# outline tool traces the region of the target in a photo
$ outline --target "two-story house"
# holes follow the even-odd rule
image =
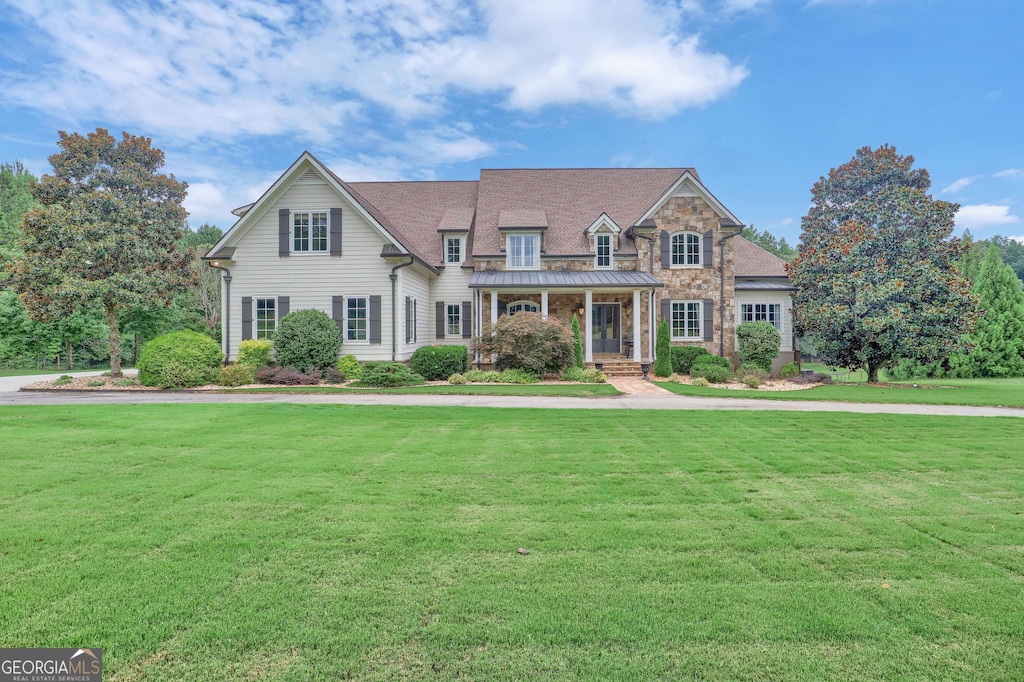
[[[716,354],[735,355],[735,326],[742,321],[768,320],[782,332],[782,363],[793,359],[789,287],[782,260],[741,237],[741,222],[704,186],[693,168],[539,169],[482,170],[478,181],[344,182],[306,151],[257,201],[235,210],[238,220],[204,259],[223,270],[223,345],[228,359],[235,359],[241,339],[271,337],[279,319],[292,310],[315,308],[330,314],[342,331],[343,351],[363,360],[407,360],[418,346],[442,343],[466,343],[503,315],[530,310],[569,324],[574,313],[580,317],[587,362],[625,358],[639,363],[654,358],[654,331],[661,320],[667,320],[674,345],[699,344]]]

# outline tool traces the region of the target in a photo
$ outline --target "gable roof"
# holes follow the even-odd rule
[[[757,278],[762,277],[776,277],[789,278],[785,268],[786,263],[783,259],[744,238],[741,234],[732,238],[734,243],[734,267],[735,277]]]

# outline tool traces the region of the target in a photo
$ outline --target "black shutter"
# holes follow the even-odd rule
[[[252,297],[242,297],[242,331],[241,340],[252,339],[253,315],[253,306]]]
[[[671,265],[671,235],[667,232],[663,231],[660,235],[660,241],[661,255],[660,257],[662,269],[668,269]]]
[[[290,214],[289,209],[283,208],[279,210],[279,256],[290,256],[290,224],[289,226]]]
[[[711,268],[713,263],[713,230],[707,230],[703,236],[703,267],[707,268]]]
[[[277,319],[280,320],[290,312],[290,297],[284,296],[279,296],[277,300]]]
[[[666,298],[661,300],[661,321],[667,322],[669,326],[671,332],[671,300]]]
[[[369,321],[369,342],[372,344],[379,344],[382,342],[381,321],[381,296],[377,295],[373,295],[369,297],[368,323]]]
[[[498,312],[498,318],[506,314],[507,310],[507,304],[499,300],[497,308]]]
[[[713,340],[714,306],[714,299],[704,299],[702,307],[703,317],[703,323],[704,327],[703,332],[703,338],[705,341],[709,341]]]
[[[345,308],[344,296],[332,296],[332,318],[336,324],[344,341]]]
[[[470,338],[472,335],[472,301],[463,301],[461,311],[462,334],[463,338]]]
[[[446,308],[444,302],[437,302],[435,308],[436,312],[435,333],[436,338],[441,339],[445,338],[446,324]]]
[[[412,332],[412,342],[416,343],[418,339],[417,331],[417,300],[413,298],[412,303],[412,319],[413,323]]]
[[[329,243],[330,255],[335,256],[342,256],[342,208],[330,208],[329,236]]]

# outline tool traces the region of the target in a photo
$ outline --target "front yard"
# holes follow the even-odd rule
[[[1024,543],[1019,501],[1024,497],[1024,440],[1017,420],[746,412],[630,412],[250,404],[38,407],[0,407],[4,483],[0,490],[0,646],[102,646],[107,680],[681,679],[904,679],[1013,680],[1024,675]]]

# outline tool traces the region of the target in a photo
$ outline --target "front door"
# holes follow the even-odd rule
[[[594,353],[620,353],[620,315],[619,304],[605,304],[599,303],[592,305],[592,314],[591,323],[592,349]]]

